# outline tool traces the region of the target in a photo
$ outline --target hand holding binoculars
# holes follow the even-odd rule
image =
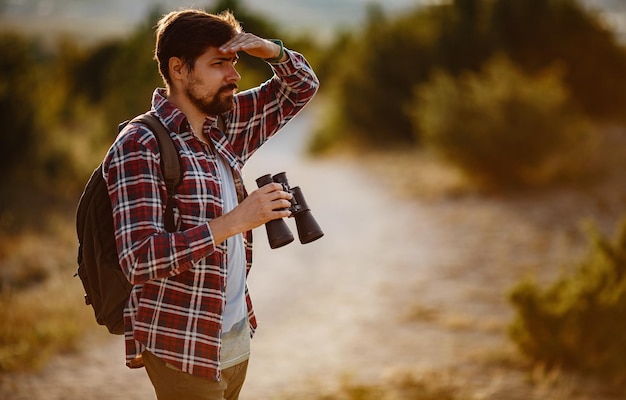
[[[259,177],[256,181],[259,188],[273,182],[279,183],[283,186],[283,190],[292,194],[291,205],[289,209],[291,213],[290,217],[295,219],[297,229],[300,242],[304,244],[320,239],[324,234],[311,213],[302,193],[301,187],[290,188],[285,171],[273,176],[269,174]],[[290,243],[294,240],[292,233],[283,219],[277,219],[265,223],[266,230],[270,245],[272,249],[278,248]]]

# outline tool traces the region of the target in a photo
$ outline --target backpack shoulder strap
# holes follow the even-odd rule
[[[132,121],[146,126],[154,133],[158,143],[161,156],[161,167],[164,177],[168,196],[164,218],[166,230],[173,233],[176,230],[173,213],[174,205],[174,197],[176,190],[182,179],[182,175],[179,154],[168,131],[158,118],[148,112],[135,117]]]
[[[148,112],[135,117],[132,121],[145,125],[154,133],[158,143],[161,154],[161,165],[168,192],[173,194],[181,179],[181,169],[179,156],[169,133],[158,118]]]

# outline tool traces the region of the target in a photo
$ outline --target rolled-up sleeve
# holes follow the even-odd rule
[[[266,141],[270,138],[304,108],[312,99],[319,89],[319,80],[309,64],[302,55],[294,51],[285,49],[288,59],[280,63],[270,64],[274,73],[273,77],[258,87],[240,93],[235,97],[236,105],[233,112],[229,118],[228,132],[229,140],[234,148],[235,152],[239,154],[243,163]]]

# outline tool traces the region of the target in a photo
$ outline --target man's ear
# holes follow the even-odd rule
[[[184,62],[180,58],[176,57],[171,57],[168,62],[168,66],[170,74],[171,80],[179,80],[186,76],[187,72],[187,68]]]

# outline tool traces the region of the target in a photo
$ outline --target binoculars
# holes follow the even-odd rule
[[[303,244],[309,243],[318,239],[324,235],[322,231],[311,213],[302,193],[301,187],[290,187],[285,171],[273,176],[269,174],[259,177],[256,181],[259,188],[273,182],[283,185],[283,190],[292,194],[291,205],[289,208],[291,215],[295,220],[300,242]],[[277,219],[268,222],[265,224],[270,246],[273,249],[281,247],[292,242],[294,238],[289,228],[283,219]]]

